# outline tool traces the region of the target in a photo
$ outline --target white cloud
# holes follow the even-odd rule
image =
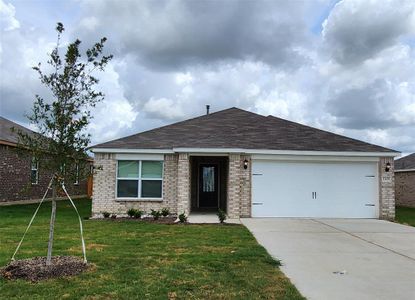
[[[169,120],[177,120],[184,117],[185,115],[181,107],[178,103],[171,99],[163,98],[156,99],[151,97],[144,105],[143,110],[145,112],[151,117],[156,118],[161,118]]]
[[[87,47],[103,36],[109,38],[105,49],[116,57],[101,77],[99,86],[106,94],[105,102],[98,105],[94,111],[95,118],[90,126],[94,141],[98,142],[156,127],[205,113],[205,104],[210,104],[212,112],[234,106],[267,115],[271,114],[324,129],[408,152],[415,151],[415,49],[413,1],[405,0],[387,1],[341,1],[332,9],[329,2],[302,1],[273,1],[264,3],[229,2],[218,12],[215,2],[176,1],[140,2],[111,0],[107,1],[78,1],[79,11],[72,15],[65,13],[64,17],[73,23],[66,25],[65,38],[71,40],[79,37]],[[46,18],[44,24],[31,17],[30,5],[17,5],[20,26],[8,31],[2,31],[0,56],[1,72],[0,89],[2,114],[17,119],[29,108],[40,84],[30,67],[36,62],[44,60],[55,40],[52,22]],[[322,15],[328,15],[322,32],[310,33],[321,24]],[[42,11],[47,11],[54,5],[48,2]],[[16,20],[14,10],[7,14]]]
[[[105,95],[105,100],[97,105],[93,112],[94,117],[89,127],[93,138],[93,142],[103,141],[116,138],[119,134],[121,132],[132,127],[138,115],[131,103],[125,98],[123,89],[119,82],[120,78],[115,69],[117,65],[123,65],[123,62],[112,61],[106,68],[105,73],[100,74],[99,78],[100,78],[99,86]]]
[[[175,80],[178,85],[189,84],[193,82],[194,80],[193,76],[189,73],[191,72],[187,72],[185,73],[177,73],[175,76]]]
[[[380,2],[376,0],[343,0],[336,4],[323,24],[323,37],[327,47],[327,50],[335,61],[344,65],[357,64],[369,59],[381,51],[396,44],[399,38],[408,34],[413,34],[415,31],[413,20],[415,11],[415,2],[411,0],[403,0],[397,1],[385,0]]]
[[[20,28],[20,24],[18,20],[15,17],[15,7],[10,3],[6,3],[2,0],[0,0],[0,26],[1,30],[5,31],[9,31]]]

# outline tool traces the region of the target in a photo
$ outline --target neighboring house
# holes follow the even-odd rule
[[[395,185],[396,201],[396,205],[400,206],[415,207],[415,153],[410,155],[403,157],[395,161]]]
[[[0,116],[0,202],[8,202],[20,200],[37,200],[42,198],[52,176],[51,173],[42,168],[42,161],[38,161],[28,153],[21,152],[17,152],[18,135],[10,129],[14,128],[20,130],[28,134],[35,134],[33,131]],[[83,196],[87,194],[87,182],[78,177],[75,182],[67,183],[66,185],[68,192],[72,195]]]
[[[190,213],[205,210],[225,210],[230,218],[249,217],[319,217],[342,218],[371,218],[394,219],[395,210],[393,162],[399,152],[271,116],[264,116],[235,108],[225,110],[191,119],[90,147],[95,154],[95,163],[101,170],[94,173],[93,202],[93,214],[96,218],[104,211],[124,215],[129,208],[135,207],[147,211],[168,207],[172,213]]]

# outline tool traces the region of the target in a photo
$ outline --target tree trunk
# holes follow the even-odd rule
[[[51,265],[52,252],[53,244],[54,233],[54,229],[56,214],[56,198],[57,188],[56,184],[53,184],[52,191],[52,209],[50,223],[50,228],[48,246],[47,256],[46,265]]]

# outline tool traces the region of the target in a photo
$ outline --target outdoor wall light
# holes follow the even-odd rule
[[[391,166],[390,162],[388,162],[386,163],[385,172],[389,172],[391,168]]]
[[[244,169],[247,169],[248,167],[248,163],[249,163],[247,159],[245,159],[244,162]]]

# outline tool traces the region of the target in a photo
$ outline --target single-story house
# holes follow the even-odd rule
[[[30,134],[36,134],[33,131],[9,120],[0,116],[0,203],[13,202],[21,200],[25,200],[25,202],[36,202],[42,198],[53,174],[41,167],[43,163],[24,151],[17,151],[18,141],[18,137],[16,130],[20,130],[25,133]],[[71,184],[66,184],[67,189],[70,194],[74,196],[86,196],[87,192],[87,181],[77,177]],[[13,131],[12,128],[16,129]]]
[[[94,174],[92,214],[98,218],[103,211],[124,215],[129,208],[138,208],[147,212],[151,209],[169,208],[172,213],[190,213],[205,210],[225,210],[229,218],[250,217],[311,217],[344,218],[372,218],[393,219],[395,212],[394,185],[394,158],[400,152],[271,116],[264,116],[236,108],[231,108],[97,145],[92,147],[95,157],[94,163],[101,169]]]
[[[396,201],[396,205],[401,206],[411,207],[415,207],[415,153],[401,158],[395,161],[395,185]]]

